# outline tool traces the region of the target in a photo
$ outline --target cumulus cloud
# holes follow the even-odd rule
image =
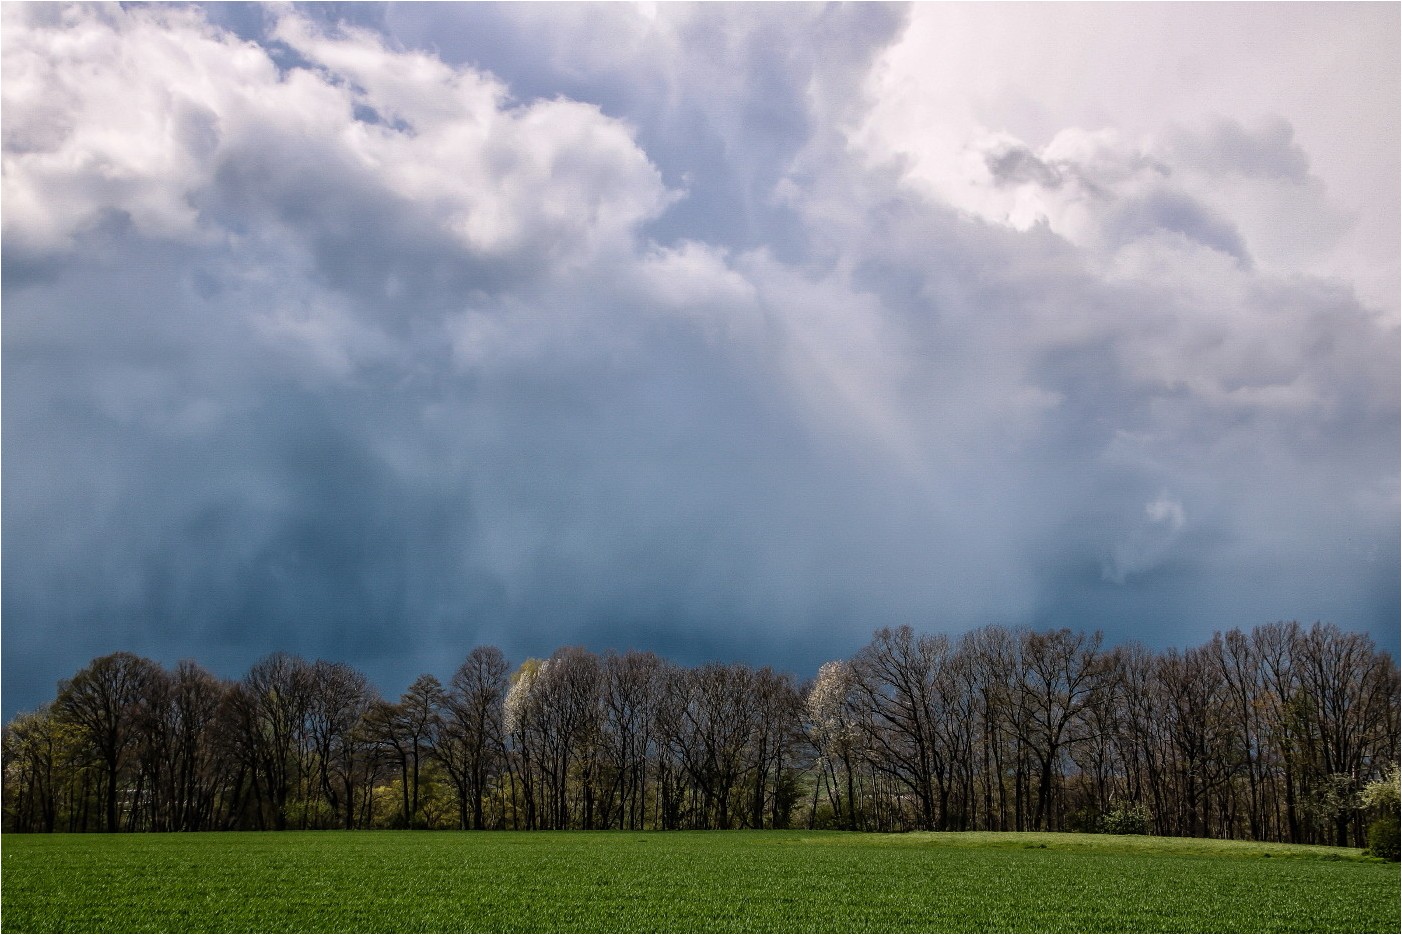
[[[1097,206],[1143,196],[1146,184],[1168,191],[1179,204],[1194,203],[1195,213],[1220,219],[1209,245],[1243,250],[1275,271],[1343,278],[1371,305],[1396,322],[1399,242],[1395,220],[1400,165],[1394,139],[1399,114],[1395,44],[1376,39],[1397,29],[1397,11],[1359,7],[1334,11],[1314,8],[1222,10],[1208,17],[1190,8],[1167,7],[1108,10],[1007,7],[985,11],[946,6],[918,7],[904,36],[885,50],[866,81],[875,104],[854,131],[854,143],[875,161],[900,159],[908,176],[941,200],[975,216],[1024,229],[1042,220],[1082,245],[1092,244],[1101,226]],[[1007,153],[1024,153],[1053,171],[1011,181],[1008,162],[999,186],[991,168]],[[1228,218],[1238,236],[1222,240],[1220,218]],[[1044,184],[1070,175],[1086,187]]]
[[[206,661],[230,675],[273,648],[347,659],[392,693],[424,669],[445,675],[474,642],[495,642],[516,659],[569,643],[647,647],[680,659],[743,658],[803,670],[860,646],[875,626],[904,623],[955,631],[984,622],[1091,627],[1172,644],[1279,617],[1325,617],[1396,640],[1397,330],[1394,306],[1370,300],[1345,245],[1365,226],[1298,113],[1254,107],[1204,116],[1164,107],[1156,125],[1070,109],[1052,82],[1038,111],[1029,85],[1014,94],[959,57],[929,68],[930,17],[958,16],[976,33],[1007,11],[802,7],[551,8],[439,5],[357,9],[351,24],[333,9],[8,6],[4,9],[4,157],[5,707],[31,704],[91,655],[119,648]],[[1280,233],[1289,219],[1316,222],[1304,233]]]

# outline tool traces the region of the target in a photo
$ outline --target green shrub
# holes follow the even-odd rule
[[[1146,806],[1142,804],[1130,804],[1118,803],[1100,817],[1098,830],[1107,834],[1148,834],[1150,830],[1151,817]]]
[[[1392,861],[1399,861],[1402,850],[1402,826],[1399,822],[1399,818],[1395,814],[1382,817],[1370,823],[1368,830],[1369,854]]]
[[[1061,830],[1076,833],[1099,833],[1102,829],[1103,813],[1092,804],[1088,804],[1069,812],[1062,820]]]

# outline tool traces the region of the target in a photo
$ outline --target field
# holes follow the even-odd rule
[[[6,932],[119,931],[793,931],[1399,931],[1399,866],[1365,859],[1356,850],[1159,838],[1045,834],[931,834],[879,835],[791,832],[563,833],[307,832],[90,836],[4,836],[0,929]]]

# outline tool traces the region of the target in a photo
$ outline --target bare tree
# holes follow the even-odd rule
[[[754,676],[751,702],[757,714],[747,753],[751,790],[749,825],[754,828],[765,828],[767,814],[770,827],[785,827],[797,794],[792,778],[794,760],[793,749],[800,735],[800,697],[792,677],[763,666]]]
[[[1240,749],[1234,735],[1237,724],[1231,716],[1226,681],[1208,649],[1194,649],[1182,654],[1172,649],[1159,658],[1155,671],[1156,695],[1160,704],[1159,718],[1167,743],[1167,778],[1175,784],[1169,799],[1174,802],[1172,833],[1189,836],[1199,836],[1210,833],[1212,795],[1231,778],[1235,750]]]
[[[918,809],[917,825],[927,830],[938,827],[936,779],[945,769],[936,734],[936,674],[947,658],[950,644],[944,636],[917,636],[909,626],[894,630],[881,629],[853,660],[865,708],[862,722],[867,728],[866,740],[878,765],[915,795]]]
[[[699,816],[702,827],[730,828],[733,815],[732,799],[744,765],[744,751],[755,726],[756,712],[752,704],[754,673],[744,665],[706,664],[688,672],[686,702],[680,711],[682,729],[687,740],[684,761],[689,775],[701,794]]]
[[[126,652],[118,652],[95,660],[69,680],[60,683],[55,709],[58,716],[79,729],[96,754],[104,779],[105,831],[118,831],[119,788],[130,757],[138,740],[137,734],[148,689],[160,669],[155,663]]]
[[[365,719],[369,734],[381,747],[392,755],[400,770],[402,805],[401,820],[404,828],[414,828],[420,820],[421,786],[423,766],[433,750],[441,722],[440,712],[444,697],[441,684],[433,675],[425,674],[417,678],[394,705],[381,700],[370,703]]]
[[[367,755],[358,729],[378,696],[363,674],[345,663],[319,660],[312,665],[310,676],[311,684],[307,723],[310,742],[314,757],[316,782],[326,801],[334,821],[349,830],[356,825],[357,789],[362,785],[365,773],[363,761]]]
[[[1017,732],[1009,729],[1012,718],[1011,681],[1017,667],[1017,643],[1013,634],[1004,628],[989,626],[969,633],[960,642],[960,653],[968,659],[973,700],[973,718],[978,726],[977,751],[985,830],[1008,830],[1017,820],[1009,821],[1007,780],[1011,766],[1019,760]]]
[[[1367,780],[1380,774],[1375,761],[1389,762],[1383,743],[1394,707],[1395,688],[1394,669],[1376,652],[1367,636],[1343,632],[1335,626],[1317,623],[1301,636],[1295,650],[1303,691],[1300,699],[1309,714],[1310,727],[1306,732],[1309,760],[1317,776],[1311,785],[1332,795],[1316,797],[1316,813],[1331,827],[1333,844],[1347,846],[1352,823],[1355,837],[1362,844],[1362,815],[1357,798]]]
[[[311,700],[311,667],[299,657],[284,653],[273,653],[257,661],[227,700],[237,729],[237,742],[247,765],[259,823],[270,822],[276,831],[288,827],[289,806],[302,779],[306,741],[306,719]]]
[[[508,664],[499,649],[490,646],[474,648],[456,671],[444,701],[444,719],[436,750],[457,792],[460,828],[484,828],[483,803],[490,779],[501,760],[503,748],[502,708],[508,685]]]
[[[592,828],[597,794],[598,750],[601,717],[601,670],[597,657],[583,648],[568,647],[555,651],[535,686],[540,702],[537,714],[542,740],[542,766],[548,800],[547,827],[564,829],[573,826],[574,804],[578,805],[577,825]]]
[[[606,765],[609,775],[605,781],[602,805],[604,827],[640,828],[645,818],[648,768],[648,759],[653,747],[657,700],[661,692],[662,661],[653,654],[630,651],[621,655],[610,653],[604,656],[602,663],[602,714],[599,737],[601,763]]]
[[[1251,635],[1252,650],[1260,667],[1259,702],[1265,712],[1271,769],[1276,780],[1271,791],[1277,830],[1282,828],[1280,809],[1284,809],[1283,831],[1276,832],[1294,844],[1300,841],[1302,832],[1299,793],[1300,764],[1304,755],[1304,728],[1299,716],[1301,681],[1294,664],[1295,651],[1300,639],[1299,624],[1279,622],[1255,628]]]
[[[654,757],[656,819],[655,826],[663,830],[675,830],[683,826],[688,769],[687,762],[691,738],[690,721],[683,715],[691,700],[692,688],[688,671],[674,664],[664,662],[657,676],[658,702],[654,710],[654,727],[658,742]]]
[[[1022,663],[1021,679],[1013,688],[1030,716],[1019,722],[1021,737],[1035,756],[1038,768],[1038,787],[1033,826],[1045,829],[1056,825],[1052,804],[1053,780],[1064,747],[1082,735],[1086,728],[1082,716],[1102,688],[1105,665],[1098,651],[1102,638],[1098,631],[1090,636],[1062,629],[1043,633],[1028,632],[1023,635],[1020,648]]]
[[[1262,690],[1261,663],[1251,641],[1237,628],[1224,635],[1215,634],[1210,645],[1213,658],[1222,674],[1225,691],[1225,701],[1236,724],[1235,741],[1238,747],[1234,757],[1240,760],[1247,783],[1247,828],[1249,837],[1260,840],[1266,835],[1264,803],[1269,776],[1265,767],[1266,759],[1267,727],[1259,700]]]

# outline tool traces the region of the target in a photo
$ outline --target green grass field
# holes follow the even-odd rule
[[[313,832],[4,837],[0,927],[4,932],[483,931],[1352,931],[1399,931],[1399,866],[1363,858],[1355,850],[1161,838],[1049,834],[932,834],[878,835],[790,832],[590,833]]]

